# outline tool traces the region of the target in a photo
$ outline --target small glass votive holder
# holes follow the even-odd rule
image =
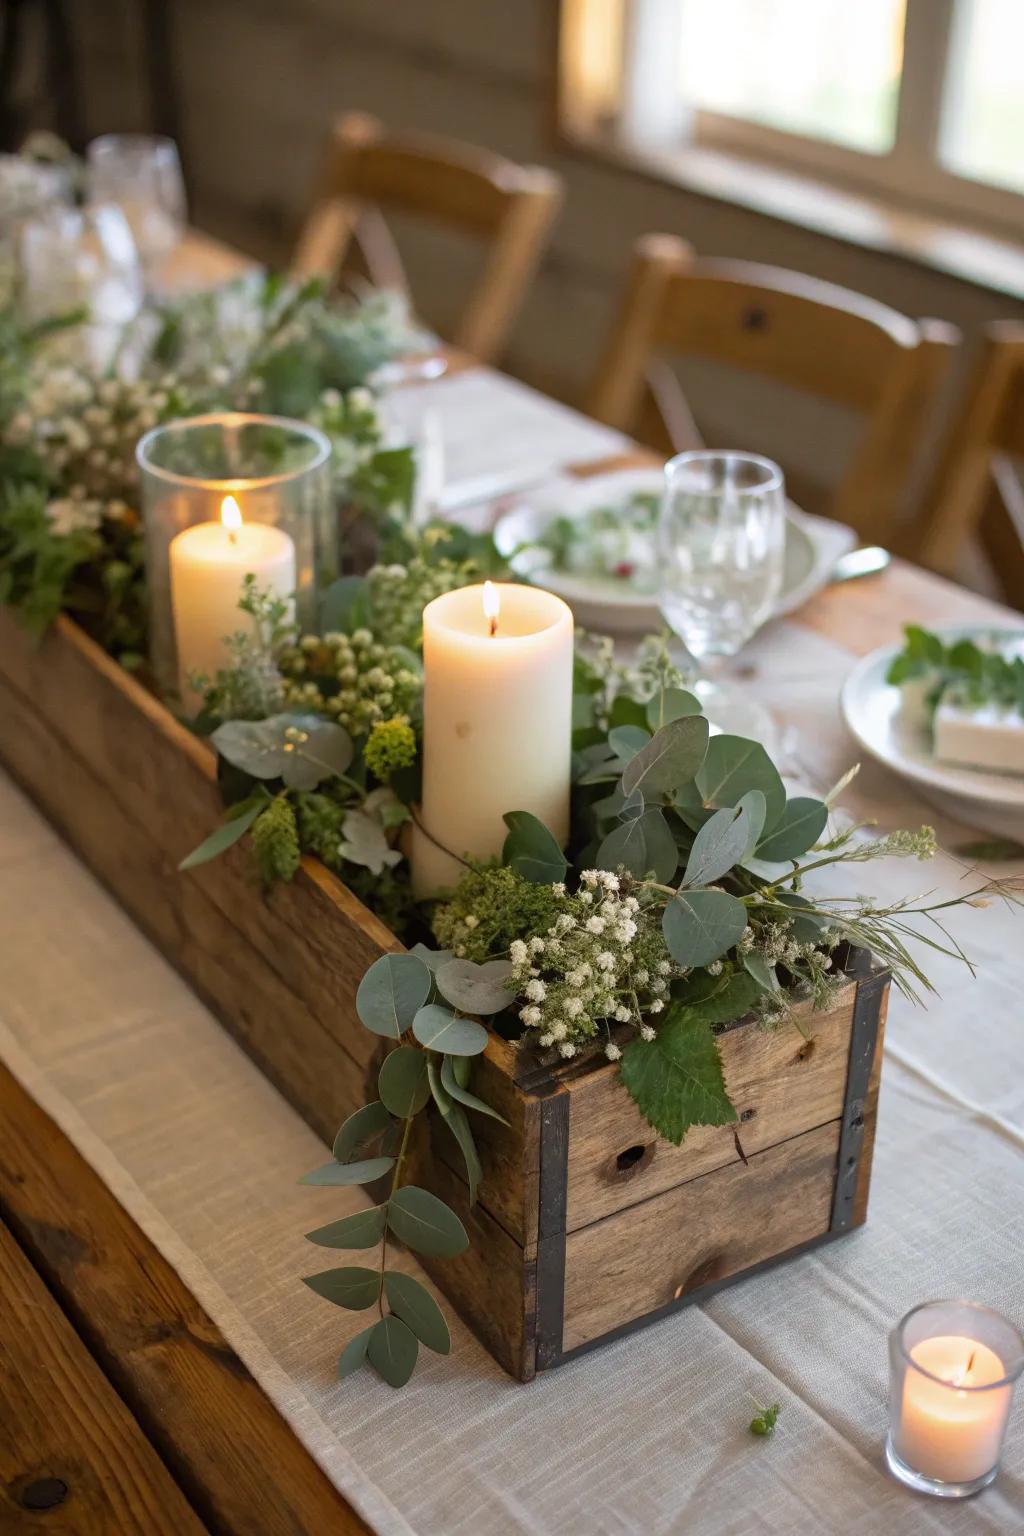
[[[248,577],[259,589],[290,603],[301,628],[316,628],[319,592],[340,572],[339,527],[331,492],[329,439],[307,423],[266,415],[226,412],[173,421],[150,430],[138,443],[135,455],[140,468],[150,633],[150,662],[157,685],[166,694],[177,694],[191,711],[202,701],[188,682],[196,673],[211,678],[230,660],[225,640],[253,623],[238,607]]]
[[[891,1473],[910,1488],[942,1498],[964,1498],[980,1491],[996,1478],[1015,1385],[1024,1367],[1024,1343],[1018,1330],[1001,1315],[977,1303],[956,1300],[923,1303],[907,1314],[890,1335],[890,1403],[886,1458]]]

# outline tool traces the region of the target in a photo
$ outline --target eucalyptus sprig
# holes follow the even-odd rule
[[[468,1236],[458,1214],[429,1190],[403,1181],[415,1119],[433,1102],[458,1145],[466,1166],[470,1204],[475,1203],[481,1169],[466,1110],[503,1118],[467,1088],[472,1060],[487,1047],[487,1029],[465,1014],[496,1012],[508,1003],[507,964],[480,966],[421,948],[418,953],[384,955],[370,967],[359,986],[356,1002],[359,1018],[367,1029],[391,1043],[377,1076],[379,1097],[347,1118],[335,1140],[332,1160],[303,1178],[302,1183],[331,1187],[372,1184],[390,1174],[390,1184],[384,1201],[305,1234],[317,1246],[348,1250],[381,1249],[377,1266],[341,1266],[305,1278],[304,1284],[333,1303],[354,1312],[376,1306],[379,1319],[347,1342],[337,1369],[344,1379],[366,1361],[394,1388],[406,1384],[415,1366],[420,1344],[442,1355],[451,1351],[448,1324],[429,1291],[414,1277],[388,1266],[389,1235],[416,1253],[439,1259],[455,1257],[468,1246]]]

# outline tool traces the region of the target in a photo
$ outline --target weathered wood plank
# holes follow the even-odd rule
[[[728,1091],[740,1118],[738,1125],[691,1128],[679,1148],[658,1137],[623,1089],[616,1068],[610,1063],[570,1083],[570,1128],[567,1225],[569,1232],[716,1169],[740,1162],[739,1144],[748,1156],[838,1118],[842,1114],[856,983],[848,984],[827,1013],[817,1017],[807,1003],[794,1011],[806,1036],[791,1024],[769,1031],[749,1023],[727,1031],[718,1038]]]
[[[0,1530],[11,1533],[44,1528],[64,1536],[182,1536],[202,1536],[205,1527],[39,1277],[5,1225],[0,1223],[0,1482]]]
[[[867,1216],[873,1160],[873,1153],[878,1121],[878,1105],[883,1059],[885,1027],[891,988],[886,987],[881,996],[875,1050],[863,1112],[865,1125],[859,1158],[856,1189],[853,1202],[852,1225],[856,1226],[865,1223]]]
[[[569,1350],[654,1311],[704,1284],[742,1271],[826,1232],[831,1208],[839,1134],[838,1120],[752,1156],[747,1165],[740,1163],[717,1170],[570,1234],[567,1240],[563,1350]]]
[[[364,1536],[368,1529],[316,1465],[187,1288],[80,1155],[4,1067],[0,1066],[0,1212],[26,1253],[210,1530],[230,1536],[321,1536],[327,1531],[344,1536]],[[110,1530],[184,1533],[193,1527],[152,1517]],[[89,1390],[80,1394],[86,1411],[95,1395]],[[93,1525],[80,1528],[93,1536],[107,1527]]]
[[[210,901],[199,884],[177,876],[173,865],[126,810],[116,782],[101,781],[49,727],[38,712],[0,677],[0,758],[52,822],[174,966],[182,972],[268,1076],[319,1134],[329,1141],[343,1118],[366,1099],[366,1070],[318,1022],[261,950]],[[258,899],[248,891],[249,905]]]

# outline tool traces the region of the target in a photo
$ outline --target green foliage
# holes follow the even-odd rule
[[[356,1006],[360,1020],[371,1032],[397,1040],[408,1030],[429,996],[433,985],[433,977],[428,967],[418,958],[409,954],[386,954],[373,963],[361,980],[357,993]]]
[[[216,858],[241,839],[269,804],[265,793],[251,796],[238,813],[230,817],[184,859],[179,863],[178,870],[184,872]]]
[[[509,830],[503,846],[502,861],[525,879],[535,883],[548,885],[562,880],[568,867],[566,859],[553,835],[536,816],[524,811],[509,811],[502,817]]]
[[[407,1326],[425,1346],[440,1354],[449,1354],[451,1347],[451,1337],[446,1321],[430,1292],[413,1277],[398,1271],[386,1271],[384,1278],[384,1288],[387,1301],[392,1310]]]
[[[701,767],[709,750],[709,729],[707,720],[701,715],[687,715],[672,720],[658,731],[654,736],[630,761],[623,772],[621,781],[623,793],[627,796],[639,789],[647,800],[658,795],[669,794],[680,785],[694,779]]]
[[[425,1049],[455,1056],[471,1056],[480,1054],[487,1046],[487,1032],[481,1025],[470,1019],[461,1017],[442,1004],[432,1003],[418,1010],[413,1022],[413,1034]]]
[[[755,1402],[755,1407],[759,1410],[748,1426],[750,1433],[758,1437],[769,1437],[773,1435],[781,1408],[779,1403],[775,1402],[766,1407]]]
[[[306,1234],[306,1239],[319,1246],[338,1249],[357,1250],[375,1247],[382,1237],[386,1221],[386,1206],[378,1206],[358,1211],[351,1215],[330,1223]]]
[[[436,970],[436,987],[449,1004],[468,1013],[492,1014],[500,1011],[511,1003],[513,995],[510,991],[512,970],[510,962],[502,960],[491,961],[481,965],[467,959],[451,959]]]
[[[547,932],[560,909],[560,901],[549,884],[536,884],[508,866],[477,864],[466,871],[450,898],[435,908],[432,918],[433,933],[441,945],[452,950],[456,956],[482,962],[490,956],[507,953],[512,942],[524,935]]]
[[[270,801],[255,819],[251,828],[253,848],[261,881],[266,888],[272,887],[275,883],[292,879],[302,861],[294,808],[287,798],[278,795]]]
[[[417,750],[416,736],[406,715],[398,715],[388,720],[374,723],[364,748],[363,756],[366,769],[383,782],[387,782],[393,773],[403,768],[411,767],[416,760]]]
[[[400,1388],[408,1382],[415,1367],[418,1354],[418,1338],[403,1320],[393,1315],[387,1315],[373,1327],[368,1343],[367,1358],[384,1380],[394,1388]]]
[[[945,695],[970,707],[993,704],[999,707],[1024,711],[1024,658],[1018,655],[1006,657],[998,647],[1006,639],[997,632],[980,644],[967,636],[948,641],[941,636],[912,625],[905,627],[905,648],[891,661],[887,674],[887,682],[896,686],[918,678],[930,683],[929,701],[933,706]]]
[[[733,807],[750,791],[757,790],[763,794],[766,801],[765,830],[770,831],[781,816],[786,802],[785,790],[779,773],[762,745],[745,738],[722,734],[709,740],[706,757],[695,776],[695,783],[705,806],[716,808]]]
[[[388,1225],[397,1237],[415,1252],[438,1258],[455,1257],[469,1246],[469,1240],[462,1222],[448,1206],[428,1191],[413,1185],[404,1185],[392,1196],[388,1206]]]
[[[306,1278],[302,1282],[318,1294],[336,1305],[351,1310],[365,1310],[377,1302],[379,1291],[379,1279],[376,1271],[368,1268],[351,1266],[332,1269]]]
[[[742,901],[724,890],[680,890],[665,908],[662,926],[668,951],[679,966],[690,968],[706,966],[719,960],[740,940],[747,926],[746,908]]]
[[[211,740],[222,758],[252,777],[261,780],[281,780],[288,788],[307,791],[315,789],[326,779],[345,774],[352,761],[354,750],[351,737],[342,727],[314,716],[285,713],[257,721],[230,720],[214,730]]]
[[[401,1119],[411,1118],[426,1106],[430,1092],[427,1074],[427,1057],[425,1052],[412,1046],[399,1045],[386,1056],[379,1073],[378,1085],[381,1101],[392,1114]]]
[[[734,1122],[738,1117],[727,1095],[717,1045],[708,1023],[683,1004],[672,1004],[654,1041],[634,1040],[625,1048],[621,1063],[621,1080],[646,1120],[668,1141],[679,1146],[691,1124],[718,1126]]]

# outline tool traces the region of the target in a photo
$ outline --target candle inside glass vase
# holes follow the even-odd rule
[[[1021,1337],[1008,1321],[986,1308],[965,1302],[928,1303],[907,1315],[892,1335],[890,1429],[887,1450],[888,1465],[899,1479],[918,1490],[944,1497],[964,1497],[979,1490],[996,1476],[1016,1378],[1024,1365]]]
[[[295,543],[283,529],[263,523],[245,522],[237,499],[230,494],[221,501],[220,520],[199,523],[182,531],[172,539],[169,552],[171,601],[181,697],[186,709],[197,709],[202,701],[188,681],[197,673],[211,678],[229,661],[226,639],[244,627],[245,619],[238,607],[246,577],[252,576],[260,590],[292,602],[296,584]]]
[[[503,814],[518,810],[533,813],[563,845],[568,838],[572,713],[573,619],[567,604],[553,594],[524,585],[487,583],[447,593],[428,604],[423,613],[424,729],[422,802],[412,840],[412,871],[415,894],[421,899],[454,887],[462,873],[464,856],[483,859],[499,855],[507,832]]]

